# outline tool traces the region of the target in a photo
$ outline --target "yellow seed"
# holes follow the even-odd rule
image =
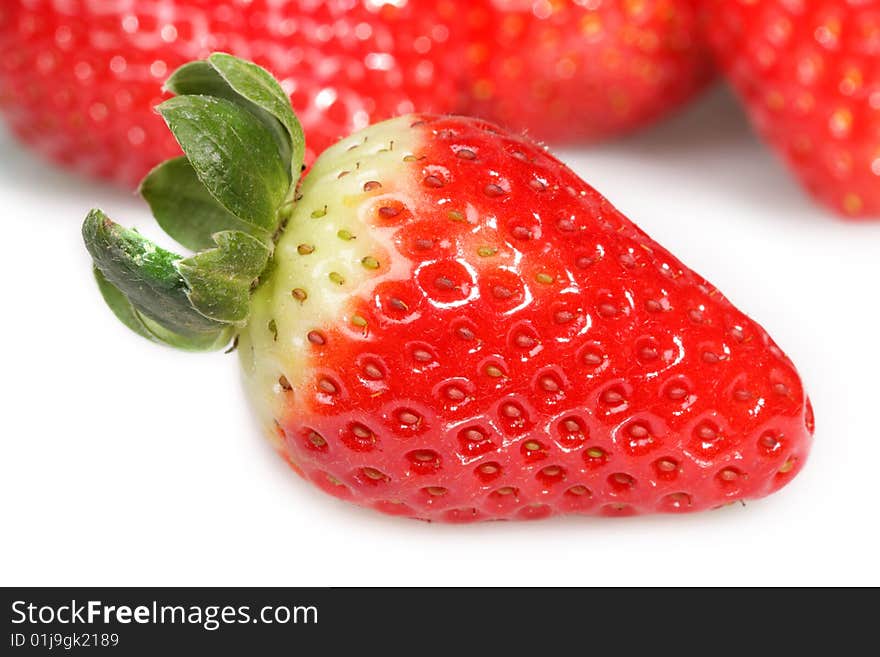
[[[365,256],[361,261],[361,263],[365,268],[370,269],[378,269],[380,265],[377,259],[372,256]]]
[[[503,372],[499,367],[492,365],[486,366],[485,372],[489,377],[497,378],[503,376]]]
[[[343,285],[345,281],[343,276],[337,272],[334,271],[329,273],[328,278],[334,283],[338,285]]]
[[[551,284],[554,280],[552,276],[548,274],[544,273],[538,273],[535,278],[538,283],[545,284]]]
[[[457,210],[451,210],[447,213],[450,220],[457,222],[465,222],[465,215]]]
[[[848,109],[842,108],[835,111],[829,120],[829,128],[834,136],[840,138],[846,137],[850,132],[853,122],[853,113]]]
[[[486,100],[492,97],[494,92],[494,86],[491,81],[484,79],[478,79],[473,85],[472,92],[475,97],[480,100]]]
[[[531,451],[535,451],[540,449],[541,447],[540,443],[539,443],[535,441],[527,441],[524,446],[527,450]]]
[[[863,85],[863,76],[861,71],[856,68],[850,68],[846,73],[840,83],[839,88],[841,92],[846,95],[851,95]]]
[[[585,12],[585,14],[580,21],[580,28],[583,34],[588,37],[594,37],[602,31],[603,27],[601,19],[597,16],[597,12]]]
[[[308,296],[306,291],[301,288],[294,288],[292,291],[292,296],[299,301],[302,302],[306,300]]]
[[[341,229],[337,232],[337,236],[341,239],[348,241],[356,237],[349,231],[345,229]]]
[[[498,249],[494,247],[481,247],[476,251],[480,257],[491,257],[497,253]]]
[[[605,453],[603,449],[596,447],[592,447],[587,450],[587,455],[591,458],[602,458]]]
[[[317,210],[315,210],[311,213],[311,217],[314,218],[319,218],[324,217],[327,213],[327,205],[322,208]]]
[[[303,244],[298,245],[297,250],[300,255],[307,255],[312,253],[315,251],[315,247],[312,245],[303,243]]]
[[[352,431],[357,437],[362,438],[372,438],[372,432],[366,427],[362,425],[357,424],[352,427]]]
[[[770,90],[765,97],[765,102],[769,109],[776,111],[782,110],[785,105],[785,98],[778,90]]]
[[[351,319],[351,323],[359,327],[363,327],[367,326],[367,320],[363,317],[359,315],[353,315]]]
[[[863,206],[863,202],[860,196],[854,193],[847,193],[843,200],[843,205],[844,209],[847,213],[854,214],[860,212]]]

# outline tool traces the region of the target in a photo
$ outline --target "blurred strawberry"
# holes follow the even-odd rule
[[[644,126],[685,103],[711,79],[710,57],[698,31],[698,0],[490,0],[473,4],[465,15],[470,33],[467,60],[469,69],[466,108],[469,113],[489,118],[517,130],[527,130],[531,136],[554,142],[603,139]]]
[[[707,0],[707,32],[723,69],[743,100],[758,131],[780,153],[809,191],[817,198],[849,217],[880,216],[880,1],[863,0]]]
[[[311,149],[306,161],[338,139],[379,119],[413,111],[451,111],[454,103],[458,64],[450,47],[450,30],[446,27],[454,0],[251,0],[102,0],[2,0],[0,7],[0,107],[15,134],[48,157],[83,172],[133,186],[155,164],[180,151],[153,107],[163,100],[162,82],[177,66],[219,50],[249,58],[268,68],[281,80],[304,127]]]

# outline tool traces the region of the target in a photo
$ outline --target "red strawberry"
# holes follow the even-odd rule
[[[452,0],[290,0],[286,1],[182,0],[103,1],[3,0],[0,7],[0,106],[17,136],[53,159],[84,172],[134,185],[153,165],[180,151],[152,108],[163,99],[161,83],[168,73],[187,61],[221,49],[258,61],[276,74],[289,93],[315,152],[373,121],[415,110],[446,111],[453,109],[458,65],[452,52],[447,22]]]
[[[861,0],[707,0],[706,7],[708,33],[720,63],[743,100],[756,128],[786,161],[813,196],[851,218],[880,216],[880,1]]]
[[[484,3],[472,3],[467,16],[470,29],[468,58],[469,76],[467,112],[499,121],[514,130],[528,130],[533,137],[557,142],[576,139],[597,140],[642,127],[682,105],[704,87],[711,77],[710,57],[698,29],[697,0],[628,0],[620,2],[588,2],[584,0],[492,0]]]
[[[326,150],[297,187],[299,137],[291,114],[279,104],[252,91],[268,89],[267,75],[249,87],[247,77],[265,74],[233,58],[218,55],[174,75],[170,87],[180,89],[182,77],[202,81],[215,69],[248,99],[277,118],[291,141],[281,140],[241,97],[238,103],[183,94],[159,108],[188,155],[154,170],[142,188],[160,224],[177,240],[196,250],[219,246],[183,260],[93,211],[83,228],[105,297],[122,321],[147,338],[185,348],[219,348],[235,336],[249,392],[272,441],[298,473],[333,495],[389,513],[446,521],[538,517],[570,512],[612,515],[703,510],[740,499],[761,497],[785,485],[802,467],[810,446],[814,418],[796,369],[761,327],[733,307],[713,286],[679,262],[554,157],[532,143],[476,119],[419,115],[400,117],[362,130]]]

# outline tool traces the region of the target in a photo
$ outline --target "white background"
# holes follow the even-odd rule
[[[681,116],[632,138],[588,150],[562,150],[563,158],[651,235],[724,290],[731,300],[763,324],[798,365],[813,398],[818,425],[812,458],[803,473],[781,493],[756,503],[687,516],[616,519],[568,518],[540,522],[447,526],[390,518],[336,501],[299,480],[263,441],[243,399],[235,355],[189,355],[151,345],[119,325],[100,301],[78,233],[88,208],[99,204],[115,218],[158,236],[144,204],[132,195],[65,174],[24,152],[0,132],[0,212],[2,216],[2,276],[0,462],[0,585],[419,585],[880,584],[879,467],[880,459],[880,294],[880,225],[848,225],[811,203],[753,135],[727,93],[717,90]]]

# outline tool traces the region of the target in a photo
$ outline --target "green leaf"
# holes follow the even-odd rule
[[[229,84],[215,67],[206,59],[185,64],[175,70],[165,84],[165,89],[177,95],[204,95],[217,97],[235,102],[255,115],[273,135],[283,162],[291,162],[292,136],[291,129],[269,110],[240,93]],[[294,182],[298,179],[303,157],[301,153],[298,160],[290,165],[291,173]],[[299,133],[302,142],[302,132],[300,128]],[[288,110],[293,114],[287,101]],[[300,126],[294,117],[295,125]],[[295,163],[296,171],[292,171]]]
[[[183,335],[171,331],[160,324],[144,316],[139,317],[146,328],[161,342],[171,347],[187,351],[215,351],[225,349],[233,337],[236,331],[235,327],[226,325],[214,333],[207,333],[199,336]]]
[[[250,294],[252,286],[267,264],[269,257],[269,249],[264,243],[246,233],[238,231],[222,231],[213,236],[218,248],[202,252],[178,262],[176,266],[189,288],[188,296],[192,306],[205,316],[222,322],[237,323],[245,322],[249,316]]]
[[[227,343],[233,331],[231,327],[208,318],[196,311],[189,300],[186,283],[176,268],[182,257],[159,247],[132,230],[126,229],[113,222],[98,209],[91,211],[84,221],[82,232],[86,247],[92,257],[96,269],[100,272],[99,287],[108,304],[119,319],[137,333],[152,340],[158,340],[180,348],[192,350],[217,349]]]
[[[291,206],[304,155],[303,131],[280,84],[263,68],[220,52],[203,61],[188,63],[173,73],[165,87],[178,95],[157,107],[186,155],[156,166],[143,181],[140,190],[161,227],[179,243],[197,252],[188,259],[160,248],[134,231],[120,227],[96,209],[90,213],[83,225],[83,237],[95,263],[95,277],[107,304],[124,324],[144,338],[186,349],[220,349],[249,317],[250,293],[268,265],[277,229]]]
[[[290,162],[291,184],[295,184],[300,175],[305,153],[305,142],[302,127],[293,111],[288,97],[275,78],[260,66],[225,53],[214,53],[206,60],[187,63],[177,69],[165,83],[165,88],[177,95],[210,95],[240,103],[261,118],[272,118],[281,124],[286,148],[281,149],[283,159]]]
[[[139,191],[149,205],[155,218],[164,231],[177,242],[195,251],[215,246],[212,234],[224,230],[237,230],[249,233],[261,240],[268,243],[272,235],[262,228],[246,223],[224,208],[206,189],[185,157],[178,157],[166,161],[154,168],[142,181]]]
[[[272,136],[258,118],[232,101],[210,96],[187,95],[174,97],[159,105],[158,109],[179,143],[202,184],[219,203],[241,220],[271,233],[277,226],[276,210],[284,199],[289,186],[289,176]]]
[[[100,292],[105,302],[119,320],[131,330],[145,338],[155,342],[161,342],[145,325],[127,297],[116,287],[108,281],[97,267],[93,267],[93,273]]]
[[[159,324],[140,314],[134,307],[129,300],[119,289],[109,282],[97,268],[93,268],[93,272],[100,291],[105,301],[118,319],[131,330],[150,341],[189,351],[212,351],[224,348],[229,342],[234,331],[231,326],[213,333],[208,333],[201,336],[185,335],[176,334]]]
[[[303,131],[300,123],[293,111],[288,96],[274,77],[260,66],[225,53],[214,53],[208,58],[209,62],[235,92],[267,111],[285,127],[290,138],[292,150],[291,164],[292,184],[296,182],[299,177],[305,151],[305,143]]]
[[[207,60],[198,60],[184,64],[175,70],[167,80],[164,85],[165,90],[169,91],[176,95],[209,95],[233,100],[237,95]]]

